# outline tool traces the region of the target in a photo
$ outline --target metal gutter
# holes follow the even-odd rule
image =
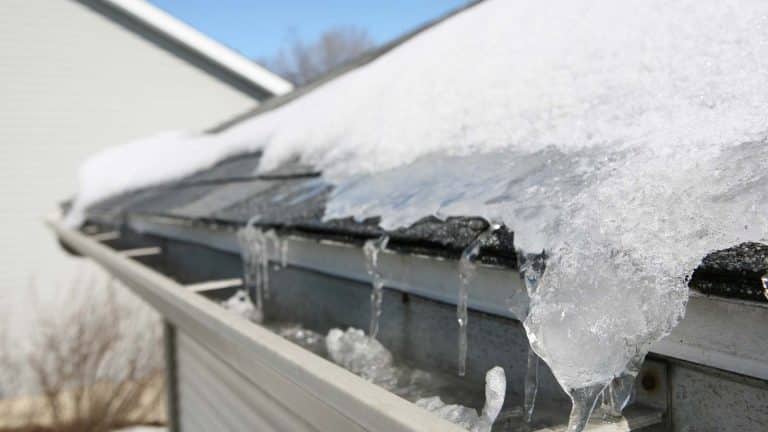
[[[411,254],[407,255],[386,250],[379,254],[379,264],[385,278],[387,287],[450,304],[455,304],[459,287],[459,280],[455,261],[433,256]],[[286,261],[290,265],[342,278],[365,283],[371,283],[370,275],[366,271],[364,255],[359,247],[346,243],[291,235],[283,238],[287,245]],[[506,268],[487,265],[480,265],[470,287],[469,307],[476,310],[521,321],[527,316],[528,295],[519,274]],[[157,222],[152,218],[130,217],[127,224],[135,231],[204,245],[208,247],[239,255],[240,247],[234,232],[230,230],[203,229],[179,222],[172,224]],[[270,261],[279,262],[281,257],[271,256]]]
[[[270,390],[270,396],[287,407],[292,407],[297,415],[320,430],[349,431],[375,430],[384,431],[446,431],[461,432],[462,428],[438,418],[424,410],[303,349],[263,328],[226,311],[217,305],[161,274],[119,253],[79,232],[65,227],[60,219],[48,218],[47,223],[62,242],[98,263],[123,282],[158,311],[170,324],[220,355],[231,367],[261,383]]]
[[[651,352],[660,355],[761,379],[768,380],[768,339],[764,337],[763,323],[768,322],[768,304],[711,297],[691,290],[685,319],[665,338],[653,345]],[[382,273],[387,277],[386,287],[455,305],[458,287],[456,261],[427,256],[406,255],[385,251],[379,258]],[[287,244],[287,261],[291,265],[343,278],[370,283],[370,277],[365,270],[363,251],[358,247],[346,243],[323,241],[297,236],[284,237]],[[527,315],[528,298],[518,273],[509,269],[490,266],[480,266],[470,290],[469,307],[476,310],[521,321]],[[214,229],[141,217],[131,217],[127,224],[136,231],[203,245],[239,255],[240,249],[234,232],[230,229]],[[275,261],[279,261],[279,257],[270,257]]]

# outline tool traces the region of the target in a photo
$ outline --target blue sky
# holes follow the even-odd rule
[[[377,43],[385,42],[427,21],[466,3],[465,0],[254,0],[149,0],[154,4],[206,34],[253,59],[270,57],[294,37],[310,42],[324,31],[332,27],[343,25],[353,25],[365,28]]]

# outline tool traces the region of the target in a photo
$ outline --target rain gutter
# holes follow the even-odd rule
[[[691,290],[685,318],[669,335],[652,346],[651,353],[761,379],[768,380],[768,338],[764,337],[764,324],[768,318],[768,304],[708,296]],[[399,253],[384,251],[379,255],[381,273],[387,278],[386,287],[455,305],[459,281],[455,261],[433,256]],[[290,265],[370,284],[361,247],[345,243],[292,235],[284,238],[287,245],[287,260]],[[474,310],[521,321],[526,317],[529,300],[519,274],[511,269],[493,266],[481,265],[470,288],[469,307]],[[235,233],[232,229],[218,229],[160,217],[130,216],[127,222],[129,227],[138,232],[194,243],[238,255],[240,250]],[[279,262],[279,257],[273,256],[272,261]]]
[[[424,410],[301,348],[260,326],[240,318],[167,277],[118,252],[78,231],[66,228],[60,218],[48,218],[47,223],[61,241],[84,256],[91,258],[124,283],[159,312],[175,328],[216,352],[237,371],[255,379],[269,389],[275,400],[295,410],[295,414],[320,430],[353,431],[371,430],[392,431],[437,431],[460,432],[462,428],[438,418]]]

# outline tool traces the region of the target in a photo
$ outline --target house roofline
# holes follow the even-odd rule
[[[321,76],[297,88],[288,94],[273,98],[266,103],[250,109],[207,130],[208,133],[218,133],[241,122],[283,106],[348,73],[374,61],[417,36],[457,15],[482,3],[487,0],[471,0],[466,3],[438,17],[428,21],[383,45],[368,51],[332,69]]]
[[[259,100],[287,93],[294,89],[291,83],[233,50],[217,42],[160,9],[143,0],[75,0],[157,46],[199,68],[223,82]]]

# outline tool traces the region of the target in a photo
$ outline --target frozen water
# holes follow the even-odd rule
[[[498,416],[504,403],[506,388],[506,378],[502,367],[496,366],[487,372],[486,376],[485,391],[486,400],[480,416],[475,409],[455,404],[446,404],[439,396],[435,396],[418,400],[416,404],[440,417],[459,425],[472,432],[490,432],[493,424]]]
[[[391,353],[377,340],[367,336],[361,329],[350,328],[345,332],[339,329],[331,329],[326,338],[326,345],[330,358],[336,363],[356,374],[376,384],[389,389],[397,387],[397,375],[394,367]]]
[[[480,253],[480,249],[492,236],[494,232],[501,227],[497,224],[491,224],[491,226],[482,233],[477,236],[463,251],[459,261],[459,275],[460,281],[457,302],[457,320],[459,328],[458,335],[458,375],[462,376],[466,375],[468,342],[467,338],[468,314],[467,308],[468,306],[469,288],[477,268],[475,261]]]
[[[570,394],[590,394],[623,374],[632,360],[641,357],[682,318],[687,298],[686,278],[705,254],[746,241],[768,241],[768,120],[768,3],[763,0],[720,0],[521,1],[488,0],[432,28],[376,60],[293,101],[216,136],[172,133],[104,152],[88,161],[79,172],[81,185],[69,220],[77,222],[88,204],[120,192],[170,180],[209,166],[227,155],[263,148],[262,171],[295,157],[324,171],[325,179],[336,185],[324,217],[379,217],[385,229],[407,225],[425,216],[475,215],[502,221],[515,232],[515,241],[525,252],[547,250],[551,258],[531,302],[526,327],[532,346]]]
[[[283,268],[287,267],[287,263],[288,257],[287,259],[288,249],[288,242],[284,239],[280,239],[279,242],[279,251],[280,267]]]
[[[327,357],[326,338],[321,334],[305,328],[298,324],[286,324],[282,325],[271,325],[269,328],[284,338],[289,340],[304,348],[321,356]]]
[[[365,335],[362,330],[350,328],[346,331],[335,329],[330,330],[325,340],[327,357],[336,363],[356,374],[408,400],[413,401],[436,394],[441,394],[455,399],[458,395],[468,396],[466,382],[459,382],[456,378],[437,372],[428,372],[410,367],[406,365],[395,363],[391,353],[378,341]]]
[[[529,347],[527,358],[527,365],[526,374],[524,380],[524,400],[523,404],[524,418],[525,422],[530,424],[533,418],[535,407],[536,398],[538,391],[538,372],[540,359],[533,349]],[[538,285],[546,267],[546,254],[543,252],[539,254],[529,254],[519,253],[518,259],[521,277],[522,277],[529,296],[533,296],[537,291]]]
[[[456,424],[468,430],[478,423],[479,419],[478,413],[475,409],[455,404],[445,404],[439,396],[433,396],[433,397],[421,399],[416,401],[416,405],[421,407],[444,419]]]
[[[539,358],[533,350],[534,349],[529,348],[527,358],[527,365],[526,374],[524,380],[524,402],[523,406],[524,414],[524,419],[526,423],[531,423],[534,414],[536,398],[538,391],[538,382]]]
[[[269,229],[264,234],[267,250],[266,257],[277,257],[279,265],[275,268],[284,268],[287,264],[287,244],[277,233],[274,229]]]
[[[221,303],[223,307],[236,314],[244,318],[257,323],[262,322],[263,316],[261,310],[257,308],[251,300],[250,297],[246,291],[241,289],[236,292],[233,296]]]
[[[498,416],[503,406],[506,392],[506,377],[503,368],[495,366],[486,373],[485,386],[485,404],[482,411],[482,417],[489,420],[489,428]]]
[[[372,278],[372,290],[370,299],[371,309],[369,332],[370,337],[375,339],[378,335],[383,297],[383,289],[385,280],[379,268],[379,255],[381,251],[385,249],[389,241],[389,237],[386,235],[366,241],[363,249],[365,255],[367,272]]]
[[[434,396],[416,401],[416,405],[442,418],[469,430],[480,420],[478,414],[475,409],[455,404],[445,404],[439,396]]]
[[[629,403],[633,394],[635,377],[636,379],[636,374],[624,373],[620,377],[614,378],[608,386],[603,390],[602,399],[602,403],[600,410],[605,418],[616,418],[621,416],[623,410]]]
[[[267,235],[259,228],[254,225],[255,220],[250,220],[245,227],[239,230],[237,235],[244,267],[244,281],[246,288],[256,296],[256,307],[261,315],[263,312],[263,302],[269,295],[269,240]]]
[[[609,418],[615,418],[621,416],[622,411],[629,403],[632,398],[634,391],[634,382],[640,370],[644,357],[639,355],[631,361],[624,372],[620,375],[612,380],[603,392],[601,410],[604,417]]]
[[[572,409],[569,416],[569,422],[567,428],[567,432],[580,432],[584,430],[599,397],[606,386],[599,384],[583,387],[574,390],[569,393],[572,400]]]

